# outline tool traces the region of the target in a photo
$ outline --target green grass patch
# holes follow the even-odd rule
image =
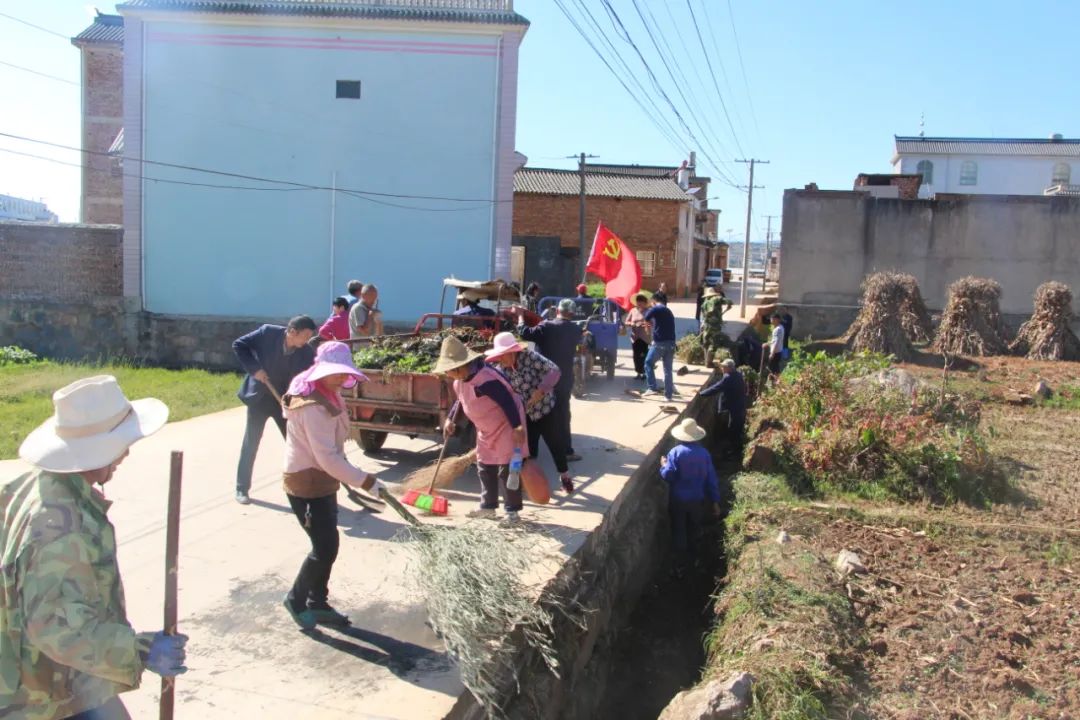
[[[1075,410],[1080,410],[1080,385],[1063,385],[1055,390],[1055,392],[1047,399],[1038,399],[1037,404],[1043,407],[1058,409]]]
[[[39,361],[22,364],[5,364],[0,366],[0,460],[17,457],[18,447],[28,433],[53,414],[52,394],[58,389],[78,379],[96,375],[112,375],[117,378],[126,395],[131,399],[154,397],[166,403],[170,409],[170,421],[177,421],[233,407],[240,403],[236,396],[241,376],[235,373],[212,373],[201,370],[170,370],[113,363],[105,364],[71,364],[48,361]]]

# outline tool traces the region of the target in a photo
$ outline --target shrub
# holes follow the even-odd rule
[[[797,353],[782,375],[780,382],[757,402],[755,412],[773,422],[760,441],[778,449],[783,466],[808,492],[840,491],[873,498],[890,497],[907,501],[923,499],[935,502],[965,502],[981,505],[1006,499],[1011,489],[988,452],[986,439],[979,427],[980,415],[978,403],[957,395],[942,396],[938,391],[916,390],[910,394],[874,381],[854,383],[853,379],[869,375],[888,366],[888,358],[877,354],[846,355],[833,358]]]
[[[21,365],[36,362],[40,359],[35,353],[17,346],[4,346],[0,348],[0,366],[11,365]]]

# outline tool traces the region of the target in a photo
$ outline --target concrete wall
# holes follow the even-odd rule
[[[1013,196],[957,196],[932,201],[877,199],[861,192],[789,190],[784,195],[783,250],[780,284],[780,302],[814,322],[797,323],[794,335],[801,336],[816,328],[819,336],[844,330],[840,323],[851,316],[861,297],[860,284],[866,274],[891,269],[912,273],[917,279],[928,306],[932,311],[944,308],[949,283],[970,274],[999,280],[1003,289],[1002,310],[1013,324],[1031,314],[1033,292],[1043,281],[1060,280],[1080,292],[1080,198]]]
[[[456,30],[413,24],[385,30],[344,19],[332,25],[296,18],[270,23],[236,24],[236,17],[193,16],[189,22],[161,21],[147,16],[141,26],[140,66],[124,77],[129,89],[142,84],[141,137],[129,136],[132,153],[179,164],[319,186],[390,194],[375,196],[290,187],[158,166],[144,171],[155,178],[253,188],[212,188],[143,181],[141,218],[132,218],[130,227],[140,227],[145,309],[158,313],[207,316],[321,314],[352,277],[379,285],[386,321],[412,321],[428,310],[445,277],[489,278],[494,264],[509,265],[509,218],[503,218],[505,248],[495,248],[495,227],[500,219],[494,198],[508,195],[510,172],[500,164],[500,153],[513,158],[513,116],[500,124],[500,116],[516,104],[514,73],[500,71],[517,53],[517,42],[506,42],[501,28],[473,24]],[[336,99],[337,80],[360,80],[361,99]],[[399,197],[393,195],[475,199],[475,203]],[[126,95],[128,108],[139,101]],[[140,24],[128,22],[129,34]]]

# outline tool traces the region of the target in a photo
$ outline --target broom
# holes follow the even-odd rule
[[[402,499],[403,503],[423,510],[427,510],[437,515],[448,515],[448,502],[446,498],[435,496],[433,492],[448,442],[444,439],[437,461],[431,474],[431,478],[427,485],[427,491],[422,493],[417,489],[408,489]],[[429,469],[425,468],[411,474],[404,487],[416,486]]]

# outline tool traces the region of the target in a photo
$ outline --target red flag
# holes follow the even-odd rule
[[[632,297],[641,290],[641,270],[635,254],[624,242],[601,222],[598,226],[586,270],[596,275],[606,282],[606,296],[614,301],[627,311],[633,306]]]

